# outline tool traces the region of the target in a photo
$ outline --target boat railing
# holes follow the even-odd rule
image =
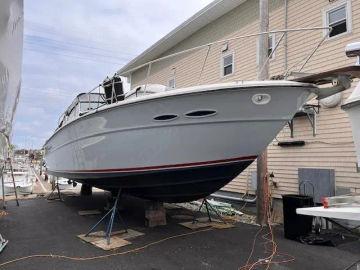
[[[332,27],[307,27],[303,28],[299,28],[285,29],[270,31],[238,36],[213,42],[198,46],[178,52],[158,58],[128,70],[124,73],[117,72],[111,80],[98,85],[88,92],[78,95],[70,106],[63,115],[59,118],[58,125],[58,129],[66,123],[71,121],[92,111],[94,111],[104,106],[113,104],[123,100],[127,95],[123,93],[120,95],[115,92],[116,84],[123,82],[113,79],[117,76],[122,76],[147,67],[145,82],[143,90],[146,94],[152,67],[156,63],[167,60],[185,54],[197,51],[206,48],[207,51],[199,74],[198,85],[200,84],[207,60],[212,46],[222,44],[227,44],[228,42],[257,37],[264,35],[270,35],[278,33],[281,35],[272,49],[267,58],[267,59],[260,69],[260,73],[267,66],[280,45],[288,34],[291,33],[311,31],[323,31],[324,33],[322,38],[310,52],[306,57],[302,58],[294,64],[285,70],[284,74],[280,76],[280,79],[286,79],[295,68],[300,67],[296,72],[301,72],[319,48],[329,36],[332,30]],[[105,87],[109,87],[109,83],[111,83],[112,90],[110,95],[105,91]]]
[[[110,95],[106,95],[103,83],[98,85],[90,91],[86,93],[79,94],[73,101],[66,111],[62,114],[58,120],[58,128],[62,127],[66,123],[71,121],[92,111],[94,111],[106,105],[112,104],[124,99],[125,94],[118,95],[115,90],[115,84],[123,82],[118,82],[112,81],[112,90]]]
[[[328,37],[330,36],[332,29],[331,27],[304,27],[302,28],[296,28],[276,30],[245,35],[238,36],[217,41],[198,46],[158,58],[137,66],[133,68],[127,70],[123,72],[118,71],[116,75],[123,76],[133,73],[133,72],[143,68],[147,68],[146,76],[145,81],[145,90],[148,83],[149,83],[149,79],[153,65],[158,62],[165,61],[178,56],[185,54],[187,54],[205,49],[207,50],[202,66],[199,76],[198,85],[200,84],[203,73],[211,48],[215,45],[227,44],[232,41],[239,41],[237,40],[252,38],[266,35],[270,37],[270,35],[275,34],[281,34],[280,38],[279,38],[264,64],[261,66],[260,71],[262,71],[268,64],[284,39],[286,39],[288,33],[293,33],[315,31],[322,31],[324,34],[320,41],[316,45],[310,52],[306,57],[302,58],[296,63],[285,70],[284,74],[280,76],[282,79],[286,79],[294,68],[300,67],[296,72],[302,72],[304,68],[315,53]]]

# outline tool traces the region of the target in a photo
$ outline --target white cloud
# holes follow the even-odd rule
[[[46,1],[25,1],[25,45],[23,67],[23,85],[14,128],[14,143],[20,146],[24,146],[25,142],[31,141],[33,147],[41,147],[45,140],[50,135],[57,124],[57,119],[78,93],[87,91],[99,83],[108,75],[114,74],[122,66],[203,7],[212,0],[185,0],[179,1],[157,0],[150,1],[142,0],[109,0],[105,1],[91,0],[84,1],[62,0]]]

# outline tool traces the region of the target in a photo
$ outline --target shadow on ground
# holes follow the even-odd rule
[[[0,264],[16,258],[36,254],[54,254],[75,257],[91,257],[125,251],[144,246],[155,241],[176,235],[187,233],[192,231],[177,224],[176,220],[169,218],[168,225],[151,229],[144,227],[144,201],[133,198],[124,198],[124,208],[121,212],[129,227],[146,234],[131,241],[132,245],[110,252],[102,251],[91,245],[80,241],[76,236],[87,232],[89,228],[99,220],[101,216],[78,216],[78,210],[103,209],[106,204],[106,195],[102,192],[89,197],[75,197],[65,196],[65,202],[48,202],[43,198],[21,201],[21,207],[16,207],[15,202],[8,202],[7,215],[0,218],[0,232],[10,243],[0,255]],[[0,269],[80,269],[134,269],[138,270],[145,269],[159,270],[184,269],[238,269],[245,264],[250,252],[254,237],[260,228],[256,226],[238,223],[234,229],[212,230],[168,240],[135,252],[103,259],[79,261],[72,261],[56,258],[33,258],[4,266]],[[330,247],[308,246],[292,241],[283,238],[281,228],[276,228],[275,233],[279,251],[289,254],[295,258],[294,262],[283,264],[273,264],[270,269],[337,269],[342,270],[360,257],[360,241],[345,244],[336,248]],[[255,256],[264,256],[263,251],[262,239],[260,237],[255,246]],[[120,223],[116,223],[114,230],[120,229]]]

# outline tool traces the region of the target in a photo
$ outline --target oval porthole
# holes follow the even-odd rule
[[[178,115],[169,114],[167,115],[160,115],[156,117],[154,117],[154,120],[157,121],[168,121],[174,120],[179,117],[178,116]]]
[[[268,104],[271,100],[271,96],[268,94],[254,94],[252,98],[252,102],[257,105],[264,105]]]
[[[186,117],[193,118],[197,118],[208,117],[216,115],[218,113],[214,110],[195,110],[197,111],[192,111],[185,114]]]

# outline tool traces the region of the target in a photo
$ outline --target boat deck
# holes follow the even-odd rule
[[[14,200],[8,203],[7,215],[0,217],[0,233],[9,241],[8,245],[0,255],[0,263],[17,258],[34,254],[54,254],[75,257],[90,257],[131,250],[172,236],[191,232],[191,230],[178,225],[176,220],[168,218],[168,225],[151,229],[143,227],[144,201],[132,198],[125,198],[125,207],[122,212],[129,228],[139,231],[146,235],[132,240],[132,244],[115,251],[103,251],[78,239],[77,235],[85,233],[91,225],[97,222],[100,216],[80,216],[77,211],[89,209],[102,209],[106,203],[105,193],[93,193],[93,198],[76,196],[65,196],[65,202],[54,201],[50,202],[42,198],[23,200],[20,207],[16,207]],[[95,269],[205,269],[236,269],[245,264],[250,252],[254,237],[260,227],[239,223],[233,229],[211,230],[164,241],[134,252],[103,259],[79,261],[72,261],[56,258],[34,258],[7,265],[0,269],[84,269],[88,270]],[[343,269],[359,258],[360,241],[348,242],[337,247],[309,246],[285,239],[282,234],[281,226],[277,226],[275,232],[279,250],[295,257],[294,262],[279,265],[275,263],[271,269]],[[263,257],[262,240],[258,239],[254,254]]]

